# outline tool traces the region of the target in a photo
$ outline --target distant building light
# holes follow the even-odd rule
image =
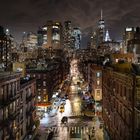
[[[97,77],[100,77],[101,73],[99,72],[96,73]]]
[[[57,26],[53,26],[53,28],[58,28],[56,29],[60,28]]]
[[[116,63],[118,63],[118,61],[120,60],[116,59]]]
[[[52,98],[56,98],[56,95],[53,95]]]
[[[57,22],[54,24],[59,25],[61,24]]]
[[[47,27],[43,27],[43,30],[47,30]]]
[[[98,79],[97,81],[97,85],[99,86],[100,85],[100,81]]]
[[[126,31],[132,31],[132,28],[126,28]]]
[[[41,98],[39,95],[38,97],[39,101]]]
[[[17,68],[18,73],[19,72],[23,71],[23,69],[21,68]]]

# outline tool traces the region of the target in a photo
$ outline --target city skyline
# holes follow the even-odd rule
[[[63,22],[66,20],[70,20],[72,21],[74,25],[81,27],[82,30],[84,35],[83,34],[84,38],[91,30],[95,30],[97,26],[98,22],[100,18],[100,10],[103,9],[103,18],[105,21],[105,23],[110,32],[110,35],[112,39],[120,39],[122,38],[122,34],[126,26],[132,27],[133,26],[139,26],[139,19],[138,10],[140,6],[138,2],[138,0],[134,0],[134,2],[128,1],[117,1],[119,0],[112,1],[108,0],[105,2],[101,1],[103,0],[97,1],[90,1],[84,0],[80,1],[80,0],[76,1],[72,0],[71,1],[65,0],[60,1],[52,0],[35,1],[31,0],[21,1],[13,0],[15,1],[8,1],[10,2],[5,1],[1,2],[0,9],[0,11],[1,25],[6,27],[10,29],[12,35],[13,34],[14,35],[16,40],[19,41],[21,38],[22,32],[27,31],[31,31],[36,32],[39,26],[43,25],[48,20],[54,20]],[[8,8],[7,9],[6,12],[4,7]]]

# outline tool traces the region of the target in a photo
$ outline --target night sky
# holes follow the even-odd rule
[[[10,29],[11,33],[15,36],[16,40],[20,40],[21,35],[23,31],[31,31],[36,32],[39,26],[40,26],[44,25],[47,20],[55,20],[63,22],[63,21],[67,20],[71,20],[75,26],[80,26],[84,34],[84,37],[90,31],[95,29],[97,25],[98,21],[100,17],[100,10],[103,9],[103,15],[106,25],[110,32],[110,35],[112,39],[120,39],[122,38],[121,34],[123,33],[124,27],[129,26],[140,26],[140,0],[0,0],[0,24],[5,27]]]

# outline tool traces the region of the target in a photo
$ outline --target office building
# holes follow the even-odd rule
[[[105,37],[105,21],[103,19],[103,14],[101,9],[101,16],[98,24],[97,35],[97,42],[98,46],[104,41]]]
[[[2,69],[6,70],[11,69],[11,41],[9,37],[5,34],[4,29],[4,28],[0,26],[0,69]]]
[[[73,28],[72,36],[73,36],[74,45],[74,49],[80,49],[81,47],[81,39],[82,35],[81,37],[81,32],[79,28]]]
[[[89,47],[91,49],[97,49],[97,36],[96,32],[93,32],[90,37],[90,41],[89,44],[90,42]]]
[[[47,21],[46,25],[45,25],[41,28],[38,30],[38,42],[39,46],[41,46],[46,49],[52,48],[53,49],[61,49],[62,47],[62,26],[60,22],[48,21]]]
[[[128,53],[132,53],[134,56],[134,63],[140,63],[140,28],[138,27],[137,26],[135,33],[133,34],[133,38],[128,41],[127,46],[127,51]]]
[[[36,47],[37,49],[37,35],[35,33],[29,32],[27,35],[27,45],[26,43],[28,50],[29,51],[33,51]]]
[[[64,22],[63,33],[63,40],[64,48],[65,50],[74,49],[74,43],[72,35],[72,32],[73,30],[71,21],[66,21]]]
[[[127,27],[126,26],[125,31],[123,35],[123,53],[127,53],[127,49],[128,43],[129,40],[134,39],[134,36],[136,29],[135,27]]]

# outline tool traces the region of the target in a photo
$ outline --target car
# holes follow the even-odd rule
[[[66,104],[66,99],[62,98],[61,103],[62,104]]]
[[[64,104],[61,104],[59,108],[59,109],[61,113],[64,112]]]
[[[68,94],[65,94],[65,99],[68,99]]]
[[[60,98],[59,98],[55,99],[55,100],[53,104],[54,105],[58,106],[59,104],[60,106]]]
[[[64,116],[61,120],[62,123],[67,123],[68,121],[68,117]]]

